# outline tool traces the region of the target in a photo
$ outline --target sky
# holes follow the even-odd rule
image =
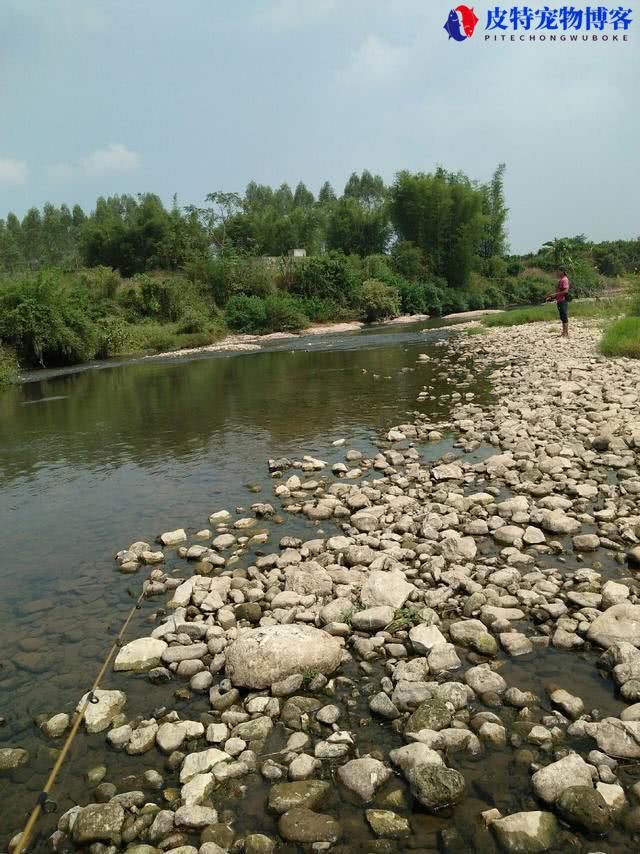
[[[400,169],[429,172],[439,165],[485,182],[499,163],[505,161],[509,240],[512,252],[532,251],[553,237],[584,233],[593,240],[637,237],[640,233],[640,171],[638,161],[640,130],[640,0],[622,3],[637,13],[626,43],[507,43],[484,41],[488,2],[474,4],[480,23],[473,37],[457,43],[442,29],[452,5],[446,0],[0,0],[0,218],[11,210],[21,216],[32,206],[77,202],[91,211],[99,194],[157,192],[168,204],[176,192],[180,204],[201,204],[212,190],[242,191],[250,180],[270,184],[305,182],[315,193],[326,179],[339,191],[351,172],[368,169],[390,181]],[[545,0],[553,7],[565,0]]]

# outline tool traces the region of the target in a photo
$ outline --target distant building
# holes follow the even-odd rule
[[[306,248],[295,248],[288,250],[289,257],[302,258],[306,257]]]

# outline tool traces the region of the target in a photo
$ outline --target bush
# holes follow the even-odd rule
[[[192,308],[189,307],[178,323],[177,332],[180,334],[189,334],[202,333],[206,332],[208,321],[206,316]]]
[[[309,325],[309,321],[303,312],[299,301],[286,294],[278,293],[267,297],[264,302],[266,315],[266,328],[270,331],[297,331]]]
[[[228,326],[237,331],[252,333],[259,332],[265,327],[267,318],[265,303],[260,297],[241,294],[233,295],[228,301],[225,310],[225,319]]]
[[[391,264],[395,272],[406,279],[413,280],[419,279],[424,277],[427,271],[427,266],[422,250],[410,241],[400,241],[395,243],[391,250]]]
[[[111,268],[104,266],[98,266],[94,268],[86,268],[80,271],[79,278],[81,283],[89,292],[93,296],[103,300],[114,300],[122,281],[119,273]]]
[[[451,288],[445,288],[442,293],[442,315],[454,313],[466,312],[469,308],[469,304],[468,300],[469,296],[467,292]]]
[[[300,309],[306,317],[313,322],[320,323],[338,322],[352,319],[357,316],[357,312],[346,306],[339,305],[330,300],[309,297],[307,298],[298,298]]]
[[[443,289],[436,284],[429,282],[422,284],[423,296],[425,312],[435,316],[440,316],[443,312]]]
[[[363,282],[360,295],[362,318],[369,323],[396,316],[400,314],[401,306],[400,294],[396,289],[378,280],[373,279]]]
[[[400,286],[399,290],[401,301],[402,312],[409,315],[424,313],[426,309],[425,295],[424,286],[416,282],[404,281]]]
[[[0,346],[0,387],[16,382],[18,377],[18,364],[14,353],[7,348]]]
[[[86,291],[70,288],[65,285],[58,274],[44,271],[36,279],[28,278],[15,280],[0,291],[0,340],[12,346],[22,363],[44,366],[48,363],[53,365],[70,364],[91,360],[97,352],[98,334],[90,316]]]
[[[292,282],[291,291],[303,297],[310,297],[330,300],[340,305],[354,304],[357,299],[358,279],[352,267],[344,256],[334,254],[324,257],[311,257],[299,266],[296,279]]]
[[[159,352],[165,352],[175,348],[177,344],[175,333],[171,329],[153,324],[155,325],[149,325],[148,329],[143,330],[140,340],[141,345],[143,349],[150,349]]]
[[[101,322],[97,350],[97,355],[101,358],[105,358],[125,352],[131,345],[131,327],[121,317],[107,317]]]

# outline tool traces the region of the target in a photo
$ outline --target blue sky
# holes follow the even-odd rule
[[[640,22],[632,24],[628,43],[529,44],[484,42],[487,2],[474,4],[481,22],[473,38],[459,44],[448,40],[443,28],[451,3],[439,0],[0,0],[0,217],[11,209],[22,216],[30,206],[75,201],[90,210],[99,194],[156,191],[169,203],[175,191],[181,203],[200,203],[213,189],[242,190],[250,179],[275,185],[302,180],[316,192],[326,178],[340,190],[351,171],[367,168],[390,180],[398,169],[429,171],[439,164],[486,181],[498,162],[506,161],[510,240],[513,251],[533,250],[550,237],[583,233],[596,240],[639,236],[640,182],[637,155],[640,126],[638,97]]]

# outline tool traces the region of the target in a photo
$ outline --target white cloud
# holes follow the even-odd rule
[[[337,0],[275,0],[266,11],[266,19],[271,26],[278,30],[289,30],[301,28],[315,23],[337,11]]]
[[[141,163],[141,155],[128,149],[126,145],[119,143],[112,143],[102,148],[98,148],[75,164],[66,161],[62,161],[45,167],[46,174],[54,182],[65,182],[79,178],[93,178],[119,174],[128,174],[134,172]]]
[[[28,176],[29,170],[26,162],[7,158],[0,158],[0,185],[19,185],[24,183]]]
[[[120,143],[112,143],[105,147],[96,150],[81,161],[81,168],[87,176],[96,177],[113,174],[130,173],[137,169],[141,160],[140,155],[132,151]]]
[[[373,34],[369,34],[359,46],[353,51],[348,66],[338,73],[341,82],[350,82],[362,85],[381,85],[393,82],[404,76],[411,66],[411,52],[409,48],[387,42]]]

